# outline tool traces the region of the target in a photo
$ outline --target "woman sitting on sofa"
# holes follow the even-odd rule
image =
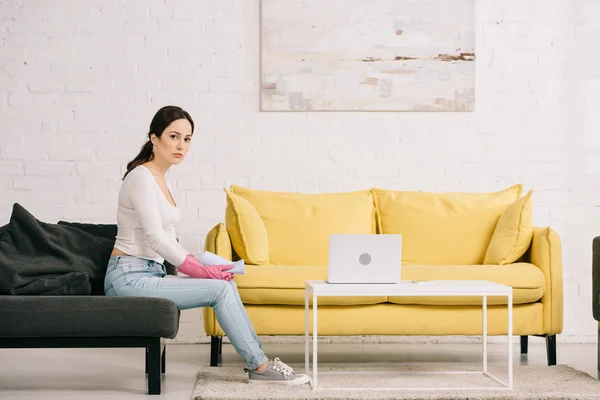
[[[182,217],[180,208],[171,193],[171,186],[166,177],[166,172],[170,167],[181,163],[189,149],[194,129],[193,120],[187,112],[177,106],[167,106],[158,110],[151,122],[147,141],[135,159],[128,163],[118,197],[117,222],[118,232],[105,277],[105,294],[109,296],[137,296],[166,298],[175,302],[180,310],[198,307],[213,307],[218,321],[234,347],[245,361],[251,382],[302,384],[308,382],[308,376],[295,374],[293,369],[276,358],[270,361],[265,354],[239,296],[232,274],[226,271],[234,265],[205,266],[176,241],[175,225]],[[190,278],[164,279],[166,272],[164,259]]]

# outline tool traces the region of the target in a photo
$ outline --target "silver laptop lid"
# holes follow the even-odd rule
[[[397,234],[332,234],[329,239],[329,252],[328,283],[399,283],[401,278],[402,235]]]

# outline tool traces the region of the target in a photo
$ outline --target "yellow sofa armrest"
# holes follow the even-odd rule
[[[223,223],[218,223],[209,231],[206,237],[204,246],[205,250],[220,256],[229,260],[233,260],[233,251],[231,239]]]
[[[222,223],[217,223],[209,232],[206,237],[205,244],[205,250],[218,255],[229,260],[233,260],[233,252],[231,240],[224,224]],[[210,336],[225,336],[225,334],[219,325],[212,307],[204,307],[202,311],[203,315],[203,323],[206,334]]]
[[[551,227],[534,227],[533,239],[530,248],[530,262],[540,268],[544,275],[545,279],[545,289],[541,301],[543,305],[544,333],[550,335],[561,333],[563,328],[563,284],[562,261],[562,249],[560,237]]]

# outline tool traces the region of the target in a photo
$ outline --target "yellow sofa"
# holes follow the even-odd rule
[[[234,277],[241,297],[258,335],[304,335],[304,289],[306,280],[327,279],[328,236],[334,233],[378,234],[399,233],[403,235],[402,280],[443,280],[464,279],[487,280],[513,286],[513,334],[521,336],[521,352],[526,353],[528,335],[545,336],[549,365],[556,365],[556,335],[562,332],[563,316],[562,250],[559,235],[549,227],[533,227],[532,222],[532,191],[522,197],[522,186],[518,184],[494,193],[435,193],[378,189],[341,193],[309,194],[254,190],[233,185],[226,193],[225,224],[219,222],[207,235],[204,249],[231,260],[244,258],[247,274]],[[481,335],[481,298],[463,297],[380,297],[324,297],[319,307],[319,334],[324,336],[387,335]],[[488,301],[488,335],[506,335],[507,308],[505,297],[490,297]],[[216,320],[213,308],[203,308],[204,331],[211,337],[211,365],[217,366],[224,333]]]

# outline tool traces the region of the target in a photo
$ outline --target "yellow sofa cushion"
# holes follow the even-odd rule
[[[376,234],[375,208],[371,190],[341,193],[305,194],[286,192],[274,192],[249,189],[233,185],[230,191],[248,201],[258,212],[264,224],[268,238],[269,260],[272,265],[327,265],[329,236],[333,234]]]
[[[460,193],[450,192],[446,193],[394,191],[373,188],[378,214],[378,223],[381,233],[403,234],[403,251],[402,256],[403,264],[462,265],[473,265],[482,264],[496,225],[503,212],[521,196],[522,185],[518,184],[501,191],[490,193]]]
[[[402,267],[402,280],[488,280],[513,287],[513,304],[524,304],[538,301],[544,293],[544,276],[541,270],[534,265],[527,263],[517,263],[504,266],[492,265],[407,265]],[[235,279],[242,301],[246,304],[267,304],[304,305],[304,290],[306,280],[325,280],[327,276],[327,266],[270,265],[264,266],[246,265],[245,275],[236,275]],[[382,303],[387,301],[399,304],[446,305],[482,305],[482,297],[406,297],[369,296],[365,297],[321,297],[319,303],[325,305],[353,305]],[[488,297],[488,305],[506,304],[506,297]]]
[[[264,224],[259,214],[252,204],[243,198],[225,189],[227,196],[227,204],[225,216],[226,228],[231,239],[233,247],[238,255],[248,263],[259,265],[264,265],[269,263],[269,244]]]
[[[254,289],[304,289],[307,280],[323,280],[327,278],[327,266],[319,266],[305,265],[301,266],[297,265],[270,265],[260,266],[245,264],[245,275],[235,275],[234,279],[239,289],[249,288]]]
[[[402,280],[486,280],[513,287],[513,304],[523,304],[535,302],[542,298],[545,288],[544,273],[536,266],[529,263],[516,263],[502,266],[496,265],[407,265],[402,267]],[[389,301],[398,304],[445,305],[482,305],[482,298],[470,296],[445,297],[441,296],[429,297],[398,297],[390,296]],[[507,304],[506,296],[488,296],[488,305]]]
[[[496,264],[503,265],[515,262],[525,253],[530,246],[533,235],[532,210],[532,190],[527,195],[514,202],[501,216],[495,229],[485,257],[484,264]]]
[[[264,266],[245,265],[245,275],[236,275],[234,278],[243,303],[248,304],[269,304],[292,305],[303,305],[305,282],[309,280],[327,280],[327,266],[270,265]],[[370,296],[330,297],[319,297],[319,305],[354,305],[383,303],[387,301],[387,296]]]

